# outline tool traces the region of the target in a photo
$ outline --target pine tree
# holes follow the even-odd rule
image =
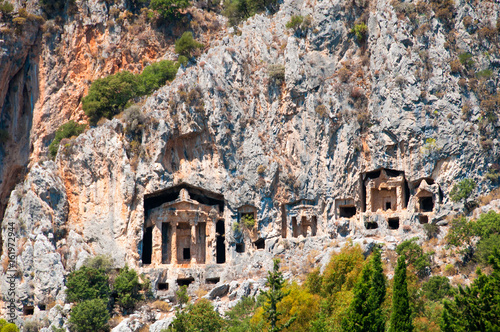
[[[380,332],[384,331],[385,323],[382,315],[381,306],[384,300],[386,291],[385,278],[383,273],[380,250],[375,250],[371,260],[365,265],[357,282],[353,290],[354,298],[350,306],[348,316],[342,322],[342,327],[344,331],[367,331]]]
[[[412,332],[413,330],[409,300],[406,277],[406,259],[404,255],[401,255],[398,259],[397,266],[395,272],[393,291],[393,296],[392,311],[389,332]]]
[[[285,286],[285,281],[282,274],[279,270],[279,266],[280,260],[275,258],[273,261],[274,262],[273,271],[268,271],[267,283],[266,284],[269,288],[269,290],[265,292],[261,292],[266,299],[266,302],[264,306],[264,315],[267,321],[270,325],[270,332],[278,332],[291,325],[296,318],[294,315],[289,321],[282,325],[278,325],[278,321],[282,313],[277,310],[277,305],[284,297],[289,294],[281,289]]]

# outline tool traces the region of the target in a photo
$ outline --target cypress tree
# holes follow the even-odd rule
[[[404,255],[401,255],[398,259],[397,266],[395,272],[393,291],[393,296],[392,311],[389,332],[413,332],[413,326],[411,316],[411,312],[407,287],[406,274],[406,259]]]
[[[386,279],[383,270],[381,258],[381,253],[380,249],[376,249],[372,258],[372,273],[371,282],[367,304],[369,310],[368,319],[368,331],[377,332],[383,332],[385,329],[385,319],[382,312],[382,306],[386,293]]]
[[[381,306],[384,300],[386,291],[385,278],[383,273],[380,250],[376,249],[370,262],[365,265],[357,282],[353,290],[354,296],[349,309],[348,316],[342,320],[342,327],[344,331],[375,332],[384,332],[385,324],[381,309]]]

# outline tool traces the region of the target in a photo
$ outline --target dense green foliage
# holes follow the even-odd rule
[[[242,21],[256,14],[264,11],[268,11],[271,13],[275,13],[279,7],[278,0],[224,0],[224,10],[223,12],[226,17],[228,17],[229,22],[232,26],[236,26]]]
[[[133,309],[137,303],[139,301],[143,299],[143,296],[139,292],[141,288],[141,284],[139,281],[136,271],[125,266],[125,267],[121,269],[113,284],[113,291],[116,292],[117,301],[120,306],[125,313],[129,309]]]
[[[75,331],[79,332],[100,331],[107,331],[107,323],[110,317],[107,308],[106,300],[95,298],[97,299],[87,300],[77,304],[72,308],[69,323]]]
[[[368,32],[368,28],[366,24],[364,22],[360,22],[362,23],[357,24],[352,28],[351,33],[354,33],[357,39],[360,43],[365,41],[367,37]]]
[[[151,0],[150,4],[150,8],[157,11],[164,19],[169,20],[174,20],[179,18],[181,14],[181,10],[186,9],[190,5],[189,0]]]
[[[252,297],[243,297],[232,309],[226,312],[227,320],[226,330],[229,332],[246,332],[252,330],[252,326],[250,321],[255,311],[258,307],[257,301]]]
[[[49,152],[51,157],[54,158],[56,157],[60,142],[62,139],[80,135],[85,130],[86,126],[85,124],[78,124],[71,120],[64,124],[59,127],[56,131],[55,136],[53,140],[49,146]]]
[[[1,12],[3,16],[9,16],[12,12],[14,9],[13,5],[8,1],[4,0],[1,0],[0,3],[0,12]]]
[[[287,22],[286,27],[287,29],[291,29],[295,30],[299,28],[302,23],[304,19],[302,15],[293,15],[290,19],[290,20],[291,21]]]
[[[174,80],[180,63],[164,60],[145,68],[141,74],[135,75],[127,71],[123,71],[94,81],[91,85],[87,95],[82,100],[82,107],[89,119],[90,124],[94,125],[103,117],[110,119],[115,115],[121,112],[128,103],[130,99],[150,93],[164,84],[168,80]]]
[[[450,199],[455,202],[457,202],[461,200],[465,200],[469,198],[476,186],[476,183],[471,179],[463,179],[463,180],[459,182],[460,183],[454,185],[450,193]]]
[[[221,331],[225,324],[224,320],[214,309],[211,303],[207,299],[202,299],[193,305],[189,305],[186,309],[181,312],[178,312],[175,319],[170,326],[168,330],[162,330],[165,332],[169,331],[172,332],[191,332],[208,331],[212,332]]]
[[[7,323],[1,328],[0,332],[19,332],[19,328],[13,323]]]
[[[490,210],[488,213],[482,214],[478,220],[469,221],[464,217],[455,219],[451,222],[449,231],[447,235],[448,244],[457,247],[462,248],[462,251],[465,255],[466,260],[473,258],[477,261],[484,264],[488,262],[488,257],[492,254],[495,248],[500,248],[500,214]],[[475,251],[473,245],[476,240],[478,242]]]
[[[181,305],[181,307],[189,302],[189,297],[187,291],[187,286],[185,285],[180,287],[179,288],[176,292],[176,299],[177,303]]]
[[[412,315],[410,307],[408,290],[407,285],[406,257],[403,255],[398,258],[397,266],[395,272],[393,290],[392,312],[390,322],[389,332],[413,332]]]
[[[91,268],[84,266],[78,270],[71,272],[68,277],[66,285],[67,287],[66,293],[68,302],[79,302],[87,300],[102,299],[107,301],[110,293],[109,279],[104,270]]]
[[[184,32],[182,36],[175,42],[175,52],[180,55],[189,58],[191,58],[193,53],[196,49],[203,48],[204,45],[194,40],[192,32],[186,31],[188,32]]]
[[[433,276],[426,282],[422,284],[422,295],[426,297],[429,300],[433,301],[437,301],[441,300],[446,297],[451,295],[451,291],[452,287],[451,286],[448,278],[443,276]]]
[[[416,242],[419,238],[412,238],[412,239],[404,241],[396,247],[396,251],[398,255],[404,255],[407,259],[407,264],[413,266],[417,272],[419,277],[424,277],[430,273],[430,269],[432,258],[435,252],[424,253],[423,249]]]
[[[491,275],[487,275],[478,270],[477,272],[478,276],[471,285],[464,288],[460,286],[454,297],[452,302],[446,301],[442,317],[441,327],[443,332],[488,331],[500,331],[500,250],[495,250],[493,255],[490,256],[489,262],[493,268]]]

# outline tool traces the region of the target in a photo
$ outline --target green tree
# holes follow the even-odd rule
[[[184,57],[191,58],[192,56],[192,52],[199,48],[203,48],[204,45],[194,40],[192,32],[187,31],[183,33],[183,34],[175,43],[175,52],[181,56],[186,56]]]
[[[178,19],[182,15],[180,11],[186,8],[190,5],[189,0],[151,0],[150,4],[150,8],[157,11],[160,15],[160,16],[166,20],[174,20]]]
[[[500,331],[500,250],[496,249],[493,254],[489,259],[489,263],[492,265],[493,271],[490,275],[483,274],[479,268],[477,271],[477,277],[471,285],[464,288],[460,286],[454,297],[453,302],[445,301],[444,306],[441,323],[441,328],[443,332],[488,331]]]
[[[199,332],[204,331],[215,332],[220,331],[225,325],[225,321],[214,309],[211,303],[207,299],[202,299],[193,305],[189,305],[186,309],[181,312],[177,312],[175,320],[172,323],[168,330],[162,330],[162,332]]]
[[[333,255],[330,261],[326,267],[322,278],[323,282],[322,289],[323,296],[328,296],[343,290],[351,290],[357,282],[359,274],[363,268],[364,258],[362,250],[358,245],[354,246],[352,244],[348,244],[342,248],[339,254]]]
[[[421,247],[417,242],[418,238],[416,237],[409,240],[406,240],[397,246],[396,251],[398,255],[404,255],[407,259],[407,264],[413,266],[417,272],[417,275],[422,278],[429,274],[432,261],[433,252],[424,253],[423,249]]]
[[[109,329],[107,325],[110,317],[106,303],[103,299],[95,298],[97,299],[87,300],[77,304],[72,308],[69,323],[75,331],[79,332],[100,331],[105,331]]]
[[[130,269],[126,266],[121,269],[113,284],[113,288],[116,293],[118,303],[124,312],[134,308],[137,302],[143,299],[143,296],[139,292],[141,288],[141,284],[139,281],[137,273],[134,269]]]
[[[428,281],[422,284],[421,291],[421,295],[425,296],[427,300],[435,301],[439,301],[446,297],[451,295],[452,288],[448,278],[443,276],[432,276]]]
[[[105,117],[109,119],[121,112],[129,100],[137,95],[137,80],[134,74],[127,71],[123,71],[104,78],[98,79],[91,84],[88,94],[82,100],[82,107],[89,119],[90,124],[94,125],[98,122],[100,118]]]
[[[278,310],[278,305],[289,292],[284,292],[283,289],[285,282],[281,272],[279,270],[279,266],[280,260],[276,258],[273,261],[273,271],[268,271],[267,283],[266,284],[269,288],[269,290],[261,293],[265,297],[266,301],[263,307],[264,311],[264,316],[270,327],[269,332],[278,332],[291,325],[296,318],[295,316],[289,319],[286,323],[278,325],[279,318],[283,313]]]
[[[100,269],[89,268],[84,266],[78,270],[71,272],[68,276],[66,286],[67,302],[79,302],[87,300],[100,299],[107,301],[109,297],[110,292],[108,278],[104,270]]]
[[[413,332],[412,315],[410,307],[406,276],[406,257],[402,254],[398,259],[397,266],[395,272],[393,288],[393,293],[392,312],[390,322],[389,332]]]
[[[55,158],[57,154],[60,142],[62,139],[80,135],[85,130],[86,126],[85,124],[78,124],[71,120],[64,124],[59,127],[56,131],[55,136],[53,140],[49,146],[49,152],[52,158]]]
[[[189,297],[187,291],[187,286],[185,285],[183,286],[181,286],[176,292],[176,299],[178,304],[180,304],[181,308],[186,304],[189,302]]]
[[[385,322],[382,311],[382,305],[384,301],[386,290],[386,283],[382,266],[380,249],[376,249],[369,263],[364,266],[360,276],[353,290],[354,298],[350,305],[347,317],[343,318],[342,325],[345,331],[370,331],[377,332],[385,330]]]
[[[450,199],[455,202],[468,199],[469,198],[476,186],[476,183],[471,179],[463,179],[463,180],[459,182],[460,183],[454,185],[450,193]]]
[[[226,328],[227,332],[246,332],[252,330],[252,327],[250,323],[253,314],[257,307],[257,303],[253,297],[243,297],[232,309],[226,312],[227,322],[227,326]]]

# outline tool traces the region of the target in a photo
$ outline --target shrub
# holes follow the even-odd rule
[[[424,253],[423,249],[416,242],[419,238],[412,238],[412,239],[404,241],[396,247],[396,251],[398,255],[405,255],[406,259],[408,265],[412,265],[415,269],[418,276],[422,278],[429,274],[430,270],[432,254],[433,256],[435,252]]]
[[[472,54],[467,52],[466,52],[459,54],[459,60],[461,64],[469,68],[470,67],[474,64],[474,60],[472,58]]]
[[[8,321],[2,318],[0,318],[0,331],[1,331],[3,327],[7,324],[8,324]]]
[[[487,79],[491,77],[493,73],[493,71],[489,69],[485,69],[476,73],[476,76],[479,78],[483,78]]]
[[[451,61],[450,64],[451,73],[460,73],[462,69],[462,64],[460,60],[456,59],[455,59]]]
[[[110,291],[108,281],[108,277],[103,269],[96,269],[83,266],[78,270],[71,272],[68,276],[66,286],[67,301],[72,302],[79,302],[87,300],[102,299],[107,301]]]
[[[176,299],[177,303],[181,305],[181,309],[183,305],[189,302],[189,297],[187,291],[187,286],[185,285],[183,286],[181,286],[176,292]]]
[[[86,258],[84,262],[84,265],[89,268],[106,271],[106,272],[110,272],[113,266],[113,259],[108,255],[97,255],[97,256]]]
[[[224,320],[214,309],[212,304],[207,299],[202,299],[195,304],[189,306],[183,311],[177,314],[168,331],[182,332],[195,331],[221,331],[224,325]]]
[[[436,17],[442,21],[447,28],[451,28],[451,27],[453,23],[453,17],[455,14],[456,9],[455,9],[453,0],[431,0],[431,5],[436,15]]]
[[[272,64],[267,66],[268,74],[269,78],[279,83],[285,79],[285,66],[280,64]]]
[[[428,300],[435,301],[439,301],[446,297],[452,296],[452,288],[448,278],[443,276],[431,276],[427,282],[423,283],[422,288],[422,293]]]
[[[354,33],[357,39],[360,43],[365,41],[367,36],[368,30],[368,28],[364,22],[357,24],[352,28],[351,33]]]
[[[102,116],[109,119],[123,110],[128,101],[137,94],[137,84],[135,76],[131,73],[127,71],[123,71],[104,78],[98,79],[92,83],[87,96],[82,99],[82,107],[88,117],[91,125],[95,125]]]
[[[295,30],[299,29],[299,28],[303,21],[304,20],[303,16],[299,15],[293,15],[290,20],[291,21],[287,22],[286,27],[287,29],[291,29]]]
[[[252,229],[255,225],[255,219],[253,215],[254,214],[249,213],[248,214],[244,214],[242,217],[242,221],[244,226],[248,229]]]
[[[19,328],[13,323],[7,323],[2,327],[1,332],[19,332]]]
[[[163,60],[148,66],[144,68],[143,72],[138,76],[138,95],[144,95],[149,94],[153,91],[164,85],[167,80],[172,81],[175,77],[179,67],[179,64],[173,61]]]
[[[266,167],[263,165],[259,165],[257,169],[257,174],[262,175],[265,173]]]
[[[129,309],[133,309],[138,301],[144,298],[139,292],[141,288],[141,284],[138,279],[137,273],[134,269],[130,269],[126,266],[121,269],[113,284],[113,288],[117,295],[117,299],[118,303],[122,308],[125,312]]]
[[[440,230],[439,228],[440,227],[435,224],[431,223],[428,223],[423,225],[423,227],[427,237],[429,239],[436,237],[437,237],[437,233],[438,235]]]
[[[102,331],[108,330],[107,324],[110,317],[105,300],[99,299],[93,299],[84,301],[74,306],[71,311],[71,315],[69,321],[70,326],[77,332]]]
[[[187,8],[190,5],[189,0],[151,0],[150,4],[150,8],[157,11],[161,17],[167,20],[172,20],[180,18],[180,10]]]
[[[193,52],[197,49],[202,48],[205,46],[195,40],[194,40],[192,32],[184,32],[182,36],[175,42],[175,52],[180,55],[189,58],[193,57],[192,56],[192,52]]]
[[[59,127],[56,131],[55,136],[53,140],[49,146],[49,152],[51,157],[54,158],[56,157],[60,142],[62,139],[80,135],[85,130],[86,126],[85,124],[78,124],[71,120],[64,124]]]
[[[476,186],[475,182],[471,179],[463,179],[463,180],[459,182],[460,183],[454,185],[450,193],[450,198],[453,202],[457,202],[461,200],[469,198]]]
[[[1,12],[3,17],[7,16],[11,16],[10,15],[14,9],[13,5],[8,1],[5,1],[1,0],[0,3],[0,12]]]

